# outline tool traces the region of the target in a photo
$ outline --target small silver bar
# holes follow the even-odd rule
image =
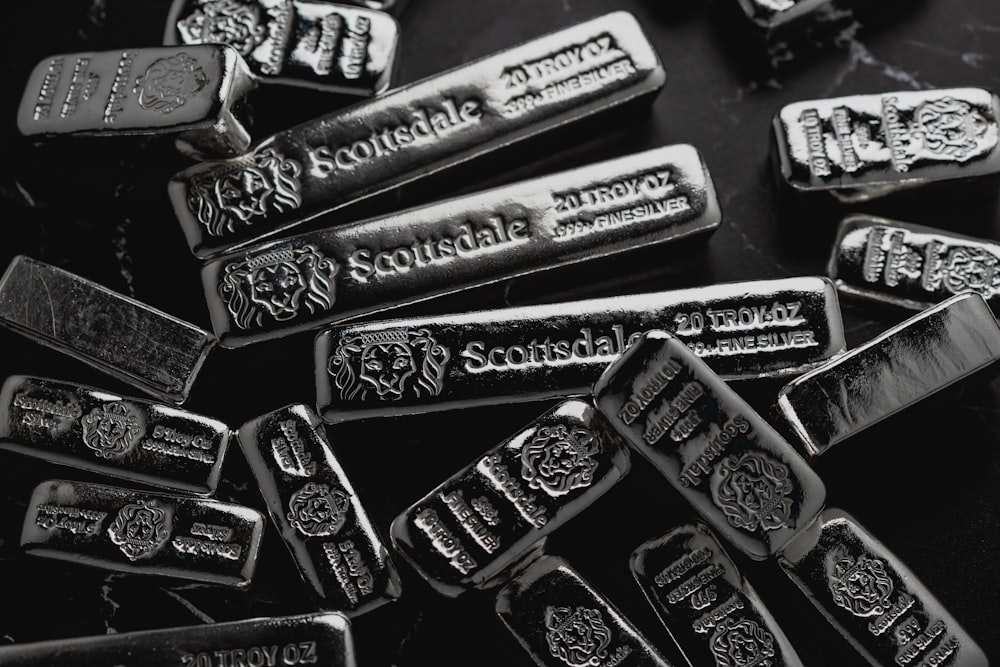
[[[803,664],[781,629],[754,589],[746,580],[718,542],[708,527],[700,523],[679,526],[662,537],[642,544],[632,554],[630,568],[639,585],[691,667],[706,665],[767,665],[771,667],[802,667]]]
[[[331,423],[374,417],[421,413],[465,407],[587,394],[604,369],[647,329],[669,329],[725,379],[776,377],[801,373],[846,350],[837,292],[826,278],[803,278],[741,282],[680,290],[411,319],[341,325],[318,335],[316,342],[316,378],[318,411]]]
[[[913,309],[922,310],[956,294],[970,292],[979,293],[996,312],[1000,312],[1000,242],[978,239],[942,230],[866,215],[854,215],[842,220],[828,265],[828,273],[842,293]]]
[[[143,400],[124,397],[91,387],[43,378],[16,375],[8,378],[0,390],[0,449],[15,452],[54,463],[179,492],[208,496],[214,494],[230,438],[230,430],[226,424],[210,418]]]
[[[161,400],[178,405],[186,400],[196,377],[215,340],[208,332],[140,302],[61,269],[22,255],[14,258],[0,281],[0,324],[37,342],[78,359]]]
[[[6,667],[172,667],[275,667],[315,665],[319,667],[356,667],[355,649],[349,621],[339,614],[325,613],[299,616],[254,619],[194,626],[56,640],[0,647],[0,663]]]
[[[21,548],[31,555],[120,572],[168,577],[245,589],[249,585],[254,571],[265,519],[257,510],[229,503],[62,480],[52,480],[40,483],[31,494],[21,536]]]
[[[246,156],[234,161],[197,165],[173,176],[169,186],[170,198],[194,254],[202,258],[241,247],[309,219],[551,129],[641,97],[653,95],[664,85],[665,74],[654,50],[634,17],[625,12],[615,12],[534,40],[314,120],[264,139]]]
[[[1000,325],[981,296],[971,293],[955,296],[918,314],[861,346],[788,383],[780,392],[776,408],[810,456],[820,455],[836,444],[960,380],[989,367],[1000,367]]]
[[[496,599],[496,610],[502,621],[535,662],[542,667],[614,667],[621,664],[636,667],[670,667],[670,665],[621,613],[562,559],[554,556],[545,556],[538,560],[499,593]]]
[[[303,579],[310,585],[321,606],[355,616],[398,598],[402,592],[399,576],[389,554],[347,476],[334,454],[319,419],[311,409],[303,405],[290,405],[247,422],[239,430],[239,441],[266,503],[269,513],[291,554]]]
[[[496,585],[549,534],[602,496],[627,473],[630,464],[624,445],[590,401],[572,400],[563,402],[447,480],[392,521],[391,535],[394,545],[438,592],[454,598],[469,588],[486,588]]]
[[[751,558],[761,560],[773,555],[820,512],[825,501],[825,488],[820,478],[783,438],[679,339],[663,331],[648,331],[605,371],[594,387],[598,407],[627,442],[647,458],[714,528]]]
[[[796,24],[806,21],[819,14],[830,11],[837,4],[836,0],[735,0],[747,18],[754,23],[760,32],[769,37],[783,32]]]
[[[873,665],[879,667],[988,667],[989,662],[983,651],[905,564],[846,513],[838,509],[831,508],[824,511],[814,523],[787,545],[780,556],[781,566],[829,622]]]
[[[86,136],[167,134],[175,136],[179,150],[195,157],[232,157],[245,152],[250,145],[251,136],[233,111],[256,84],[246,64],[234,48],[222,45],[187,45],[54,55],[40,62],[30,74],[18,111],[18,127],[25,136],[73,135]]]

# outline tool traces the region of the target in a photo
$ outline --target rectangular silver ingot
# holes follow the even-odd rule
[[[536,400],[587,394],[604,369],[647,329],[669,329],[726,380],[799,374],[846,350],[837,294],[829,280],[809,277],[735,283],[671,291],[411,319],[342,325],[319,335],[316,341],[317,405],[324,419],[332,423],[372,417],[429,412],[463,407]],[[405,359],[416,372],[405,375],[388,366],[373,370],[364,360],[386,354]]]
[[[254,619],[194,626],[56,640],[0,647],[0,663],[6,667],[170,667],[281,667],[297,665],[315,665],[319,667],[356,667],[354,643],[348,620],[339,614],[327,613],[298,616]]]
[[[632,667],[670,667],[670,665],[620,612],[561,558],[545,555],[496,595],[496,610],[502,621],[535,662],[542,667],[561,667],[587,665],[606,667],[625,665]]]
[[[82,136],[174,134],[179,149],[196,157],[231,157],[244,153],[252,141],[246,129],[233,112],[256,82],[236,49],[222,45],[189,45],[64,54],[48,57],[35,67],[28,80],[18,111],[18,127],[23,135],[78,135]]]
[[[847,218],[841,223],[828,265],[828,273],[843,293],[914,309],[923,310],[958,293],[978,292],[996,312],[1000,312],[1000,242],[978,239],[942,230],[866,215],[855,215]]]
[[[798,192],[828,192],[844,202],[865,201],[923,185],[958,179],[966,179],[1000,173],[1000,98],[988,90],[977,87],[920,91],[908,91],[797,102],[783,107],[775,116],[772,130],[779,177],[785,185]]]
[[[979,371],[1000,366],[1000,325],[980,295],[969,293],[955,296],[918,314],[861,346],[788,383],[779,393],[777,409],[810,456],[820,455],[836,444],[890,416]]]
[[[541,540],[604,494],[628,472],[629,457],[620,439],[590,401],[570,400],[560,404],[447,480],[393,521],[391,535],[394,545],[434,588],[445,595],[456,596],[470,588],[486,588],[498,584],[503,576],[527,557]]]
[[[178,405],[184,402],[205,359],[215,342],[211,334],[161,311],[61,269],[24,256],[16,256],[0,280],[0,323],[39,343],[74,357],[159,399]]]
[[[983,651],[905,564],[842,510],[831,508],[824,511],[815,522],[786,546],[780,557],[780,563],[788,575],[827,619],[875,667],[987,667],[989,663]]]
[[[767,608],[707,527],[700,523],[679,526],[662,537],[642,544],[632,554],[630,569],[649,601],[690,665],[768,665],[772,667],[802,667],[802,662]],[[745,650],[741,661],[732,664],[732,650]],[[753,639],[741,646],[741,638]]]
[[[754,560],[772,556],[816,516],[825,502],[825,488],[819,477],[783,438],[679,339],[663,331],[647,332],[604,372],[594,389],[598,407],[622,436],[655,466],[714,528]]]
[[[678,144],[386,216],[338,226],[264,244],[205,263],[201,274],[214,330],[225,347],[236,347],[310,329],[512,277],[714,230],[722,220],[711,179],[698,151],[692,147]]]
[[[357,615],[398,598],[402,591],[397,571],[378,533],[373,526],[351,483],[334,454],[319,419],[311,409],[303,405],[291,405],[248,422],[239,429],[239,441],[267,505],[269,513],[291,554],[303,579],[310,585],[322,606],[351,615]]]
[[[254,0],[247,2],[228,0],[175,0],[168,17],[164,44],[226,43],[240,52],[249,67],[262,81],[302,86],[338,93],[369,97],[389,88],[399,37],[399,26],[393,18],[384,12],[332,3],[322,0]]]
[[[21,546],[25,552],[32,555],[121,572],[168,577],[239,588],[248,587],[254,571],[265,519],[257,510],[230,503],[70,481],[53,480],[40,483],[31,496],[21,535]]]
[[[197,165],[175,175],[169,185],[170,198],[193,252],[201,258],[243,246],[317,216],[565,124],[659,91],[666,77],[655,52],[635,18],[624,12],[616,12],[554,33],[335,112],[264,139],[248,155],[233,161]]]
[[[215,492],[231,431],[226,424],[207,417],[143,400],[124,397],[91,387],[35,377],[10,376],[0,390],[0,450],[11,451],[60,464],[179,492],[208,496]]]

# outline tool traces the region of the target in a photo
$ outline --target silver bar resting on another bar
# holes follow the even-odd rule
[[[321,117],[262,140],[248,154],[234,161],[197,165],[175,175],[169,185],[170,199],[193,252],[202,258],[241,247],[309,219],[551,129],[660,91],[666,74],[636,19],[626,12],[615,12],[565,29]]]
[[[15,452],[43,460],[179,492],[208,496],[215,492],[231,433],[226,424],[208,417],[142,400],[124,397],[91,387],[43,378],[16,375],[8,378],[0,391],[0,449]]]
[[[955,296],[901,323],[861,346],[792,381],[780,390],[776,410],[785,420],[810,456],[818,456],[836,444],[968,376],[991,367],[1000,371],[1000,325],[980,295],[968,293]]]
[[[816,521],[786,546],[780,556],[780,564],[787,574],[826,618],[875,667],[988,667],[989,662],[982,650],[952,616],[905,565],[852,517],[841,510],[832,508],[822,512]]]
[[[196,376],[215,341],[211,334],[161,311],[56,267],[19,254],[14,258],[0,281],[0,324],[39,343],[69,355],[162,400],[178,406],[186,400]]]

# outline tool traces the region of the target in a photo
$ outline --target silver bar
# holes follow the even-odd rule
[[[642,544],[631,554],[630,569],[637,582],[691,667],[703,665],[767,665],[771,667],[802,667],[803,664],[781,629],[752,586],[746,580],[718,542],[708,527],[700,523],[679,526],[662,537]]]
[[[802,444],[809,456],[818,456],[836,444],[888,417],[979,371],[1000,368],[1000,326],[981,296],[970,293],[955,296],[901,323],[861,346],[788,383],[779,393],[776,409]]]
[[[366,7],[370,9],[392,13],[396,15],[400,14],[407,4],[408,0],[342,0],[348,4]]]
[[[399,39],[399,27],[395,19],[383,12],[347,6],[321,0],[251,0],[175,0],[168,17],[164,43],[171,45],[218,43],[227,44],[238,51],[254,74],[264,82],[301,86],[338,93],[367,97],[383,92],[389,87]]]
[[[978,239],[942,230],[866,215],[852,215],[841,222],[828,266],[828,273],[842,293],[913,309],[922,310],[954,295],[966,292],[979,293],[996,312],[1000,312],[1000,242]]]
[[[402,592],[399,577],[387,550],[345,472],[336,457],[319,419],[311,409],[303,405],[291,405],[248,422],[239,429],[239,441],[266,503],[270,515],[292,556],[302,577],[312,588],[322,607],[340,611],[350,616],[358,615],[398,598]]]
[[[431,412],[462,407],[537,400],[587,394],[604,369],[647,329],[668,329],[724,378],[737,379],[780,376],[801,373],[846,350],[836,289],[825,278],[794,278],[777,280],[744,282],[664,292],[411,319],[342,325],[320,334],[316,340],[317,407],[325,420],[332,423],[372,417]]]
[[[27,554],[120,572],[169,577],[238,588],[247,588],[253,576],[265,519],[257,510],[229,503],[54,479],[38,484],[30,498],[21,536],[21,547]]]
[[[0,324],[41,344],[69,355],[166,402],[179,405],[185,401],[205,359],[215,342],[210,333],[161,311],[61,269],[21,255],[14,258],[0,281]]]
[[[670,665],[621,613],[561,558],[545,555],[496,595],[496,610],[502,621],[535,662],[542,667],[580,667],[589,666],[612,667],[622,664],[632,667],[666,667]]]
[[[827,192],[844,202],[853,203],[869,200],[928,184],[1000,173],[1000,98],[988,90],[979,87],[922,91],[908,91],[797,102],[783,107],[773,120],[774,147],[779,177],[783,184],[800,193]]]
[[[759,30],[769,36],[789,28],[793,24],[806,20],[815,15],[830,11],[837,4],[835,0],[736,0],[739,6],[747,17],[757,26]]]
[[[622,443],[590,401],[570,400],[558,405],[444,482],[394,520],[390,531],[394,546],[436,590],[454,598],[469,588],[487,588],[495,585],[525,558],[540,541],[603,495],[627,473],[630,461]]]
[[[551,34],[322,117],[264,139],[247,156],[231,162],[197,165],[175,175],[169,185],[170,198],[193,252],[202,258],[241,247],[317,216],[581,118],[658,92],[666,77],[655,52],[634,17],[624,12],[616,12]]]
[[[7,667],[182,667],[282,667],[296,665],[316,665],[320,667],[356,667],[355,650],[349,620],[338,614],[327,613],[298,616],[254,619],[194,626],[56,640],[0,647],[0,663]]]
[[[774,554],[817,515],[825,501],[825,488],[820,478],[783,438],[679,339],[661,330],[645,333],[619,360],[611,364],[593,388],[599,408],[628,443],[646,457],[713,527],[752,559],[763,559]]]
[[[249,133],[232,111],[256,84],[245,62],[232,47],[217,45],[191,45],[182,47],[157,47],[54,55],[40,62],[30,74],[18,111],[18,127],[25,136],[71,135],[86,136],[167,134],[175,136],[178,149],[195,157],[232,157],[247,151],[251,141]]]
[[[170,490],[204,496],[214,495],[230,438],[230,430],[226,424],[204,416],[138,399],[124,397],[91,387],[42,378],[16,375],[8,378],[0,391],[0,448],[59,464]]]
[[[824,511],[814,523],[786,546],[780,557],[780,564],[788,575],[827,619],[875,667],[987,667],[989,662],[983,651],[906,565],[846,513],[838,509],[831,508]]]

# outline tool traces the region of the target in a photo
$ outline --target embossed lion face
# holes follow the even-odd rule
[[[239,7],[232,14],[218,14],[214,16],[206,17],[203,27],[203,42],[208,43],[223,43],[231,45],[245,55],[249,54],[257,43],[257,30],[258,19],[251,7]]]
[[[307,288],[307,284],[299,266],[291,262],[281,262],[274,265],[263,266],[253,271],[249,278],[250,300],[261,306],[278,321],[290,320],[297,314],[302,298]]]
[[[923,104],[916,112],[916,132],[923,137],[926,148],[933,152],[951,156],[960,160],[967,158],[977,147],[977,140],[988,131],[988,122],[978,111],[974,110],[966,103],[950,98],[945,98]]]
[[[730,645],[729,654],[734,660],[736,664],[745,664],[760,654],[761,648],[756,638],[741,628],[737,628],[730,631],[728,639]]]
[[[736,500],[742,506],[752,511],[759,511],[770,505],[774,497],[775,490],[774,483],[758,470],[745,466],[734,471],[732,478],[732,486],[736,492]]]
[[[217,207],[241,220],[246,221],[256,216],[266,215],[269,201],[274,191],[274,186],[268,174],[261,169],[249,164],[242,169],[228,173],[218,178],[214,185],[214,196]]]
[[[153,62],[142,76],[137,79],[135,88],[140,106],[145,109],[151,109],[167,114],[184,105],[186,101],[201,91],[209,81],[205,73],[193,58],[182,53],[175,56],[159,59]]]
[[[299,510],[299,516],[302,521],[318,524],[323,524],[335,522],[340,513],[337,508],[334,499],[327,494],[320,494],[308,498],[301,506]]]
[[[597,649],[597,642],[594,637],[592,625],[579,616],[576,616],[571,622],[561,628],[559,632],[560,638],[565,642],[567,646],[578,652],[578,654],[585,656],[593,655]]]
[[[995,257],[979,249],[965,248],[952,251],[948,261],[949,268],[948,281],[951,288],[956,291],[968,289],[985,294],[992,289],[1000,288],[1000,264]]]
[[[129,541],[144,542],[153,540],[157,538],[158,517],[154,512],[147,508],[143,507],[136,510],[125,526],[125,536]]]
[[[862,568],[854,571],[847,577],[842,580],[842,584],[847,594],[854,600],[865,603],[865,606],[874,605],[881,599],[881,593],[877,584],[877,580],[873,573],[866,569]]]
[[[576,448],[567,440],[560,440],[551,443],[544,451],[538,465],[538,472],[542,477],[550,480],[567,476],[577,471],[587,470],[591,464],[591,459]]]
[[[360,378],[374,386],[378,395],[384,397],[389,396],[394,398],[402,396],[408,379],[416,372],[417,368],[412,351],[408,346],[398,342],[370,345],[362,352]]]

